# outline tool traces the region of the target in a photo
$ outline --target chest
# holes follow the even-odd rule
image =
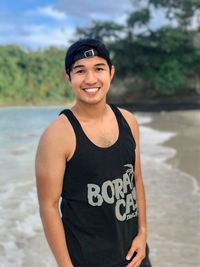
[[[100,147],[108,147],[114,144],[117,140],[119,136],[119,127],[116,119],[111,119],[113,120],[109,120],[103,123],[90,124],[82,123],[81,126],[85,134],[90,141],[96,145]]]

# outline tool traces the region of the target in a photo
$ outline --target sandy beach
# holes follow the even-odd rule
[[[150,256],[153,267],[179,267],[190,267],[199,266],[200,257],[199,253],[200,241],[200,236],[199,232],[200,226],[200,216],[199,212],[200,208],[200,165],[200,111],[197,110],[181,111],[142,113],[143,115],[147,114],[151,116],[152,121],[141,125],[163,133],[172,133],[175,135],[165,141],[159,144],[167,149],[164,153],[166,160],[162,161],[162,153],[159,160],[155,160],[153,156],[149,161],[149,167],[146,159],[144,164],[145,150],[142,155],[142,166],[147,202],[148,241],[150,248]],[[157,146],[152,143],[155,151]],[[141,140],[142,145],[144,146],[143,140]]]
[[[187,111],[177,111],[165,112],[165,111],[152,114],[153,119],[148,125],[154,129],[161,131],[167,131],[176,133],[176,135],[169,140],[163,143],[163,145],[176,149],[176,155],[173,157],[167,160],[169,164],[193,176],[197,179],[199,185],[200,187],[200,110],[189,110]]]

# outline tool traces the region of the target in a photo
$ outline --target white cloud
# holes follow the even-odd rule
[[[200,22],[200,11],[196,11],[196,13],[193,18],[191,22],[191,26],[190,29],[193,30],[191,29],[196,30],[199,28]]]
[[[64,29],[60,28],[53,28],[46,25],[34,25],[30,26],[28,27],[29,31],[29,35],[23,36],[22,37],[21,41],[25,43],[30,44],[34,47],[40,47],[57,46],[61,46],[66,47],[69,43],[69,41],[73,38],[74,34],[74,28],[68,27]]]
[[[151,8],[152,20],[151,18],[150,28],[153,30],[155,30],[164,26],[165,25],[172,23],[173,22],[171,22],[166,18],[164,13],[163,10],[158,10],[154,8]]]
[[[57,4],[55,6],[56,9],[66,13],[69,16],[78,19],[82,24],[87,25],[92,22],[90,21],[93,20],[113,20],[117,22],[118,18],[122,16],[123,14],[127,14],[133,7],[130,1],[130,0],[117,1],[111,0],[103,0],[99,1],[89,0],[85,0],[83,4],[83,0],[58,0]]]
[[[30,49],[47,48],[50,46],[64,47],[68,46],[71,39],[74,39],[75,31],[74,27],[70,27],[70,26],[64,28],[60,27],[52,27],[44,24],[38,25],[25,25],[22,27],[20,29],[13,24],[12,26],[11,24],[6,27],[5,26],[7,25],[2,25],[5,27],[0,27],[0,44],[4,44],[5,45],[14,43],[21,46],[21,47]],[[5,36],[5,29],[9,29],[9,35]]]
[[[127,14],[122,14],[122,15],[118,17],[116,22],[120,24],[126,24],[127,16]]]
[[[48,5],[50,6],[42,7],[37,8],[37,10],[38,14],[43,15],[50,17],[54,19],[62,20],[67,18],[66,14],[64,12],[56,10],[57,9],[54,9],[52,5]]]

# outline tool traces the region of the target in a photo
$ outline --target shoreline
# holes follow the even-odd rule
[[[165,142],[161,145],[168,147],[174,148],[176,151],[176,155],[166,160],[166,163],[170,164],[171,166],[184,172],[194,177],[197,181],[199,189],[200,187],[200,168],[199,164],[200,156],[200,142],[199,138],[200,130],[200,110],[187,110],[183,111],[172,111],[156,113],[152,113],[152,121],[144,125],[150,127],[156,130],[176,133],[176,135]]]
[[[200,103],[182,102],[184,103],[161,103],[163,102],[158,103],[154,103],[149,101],[149,102],[144,103],[122,104],[117,104],[117,106],[130,110],[132,112],[153,112],[170,111],[174,111],[193,110],[200,110]]]
[[[73,101],[59,102],[46,102],[36,103],[32,104],[34,103],[30,103],[22,104],[24,103],[14,104],[0,104],[0,108],[18,107],[41,107],[58,106],[71,106],[75,104],[75,100],[71,100]]]
[[[174,111],[195,110],[200,110],[200,103],[190,102],[177,103],[173,103],[151,102],[152,101],[146,102],[141,102],[121,104],[122,103],[112,103],[112,100],[107,103],[113,104],[119,107],[124,108],[132,112],[153,112],[170,111]],[[76,100],[69,100],[71,101],[66,100],[66,101],[61,102],[51,101],[47,102],[29,103],[8,103],[4,104],[0,103],[0,108],[15,107],[27,107],[54,106],[71,106],[75,104]]]

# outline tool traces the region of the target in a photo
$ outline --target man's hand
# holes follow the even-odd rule
[[[140,234],[140,233],[133,239],[132,243],[131,248],[130,248],[126,257],[127,260],[130,260],[134,253],[136,253],[136,255],[133,259],[127,266],[128,267],[139,267],[143,259],[145,258],[146,254],[146,236],[144,234]]]

